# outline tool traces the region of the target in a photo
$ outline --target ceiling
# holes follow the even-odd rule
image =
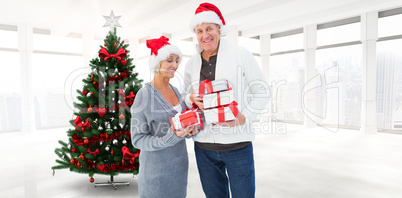
[[[189,29],[189,22],[199,4],[205,2],[197,0],[81,0],[1,0],[0,24],[7,25],[17,25],[23,23],[31,24],[35,28],[50,30],[50,34],[66,36],[71,33],[92,33],[96,35],[105,35],[109,29],[102,26],[107,22],[102,16],[108,16],[113,9],[115,16],[121,16],[118,22],[122,27],[118,29],[118,34],[123,38],[141,38],[162,33],[171,35],[172,38],[181,39],[191,37],[192,33]],[[228,26],[236,25],[241,34],[248,37],[300,28],[306,25],[326,22],[360,15],[365,12],[402,7],[402,0],[208,0],[221,10]]]

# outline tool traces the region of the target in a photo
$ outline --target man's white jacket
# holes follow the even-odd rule
[[[235,94],[234,98],[238,105],[239,112],[245,115],[246,119],[246,124],[241,126],[233,127],[223,127],[219,125],[205,124],[203,130],[193,137],[194,141],[210,143],[214,143],[227,144],[254,140],[255,136],[254,130],[263,130],[255,128],[258,127],[258,124],[253,124],[262,111],[269,102],[270,96],[270,89],[261,69],[253,56],[247,49],[232,44],[227,40],[221,37],[218,51],[215,74],[215,80],[223,79],[227,79],[232,86]],[[189,97],[193,90],[198,90],[202,62],[201,55],[202,50],[197,44],[197,49],[198,53],[192,56],[186,64],[184,74],[184,91],[186,106],[192,108],[192,103]]]

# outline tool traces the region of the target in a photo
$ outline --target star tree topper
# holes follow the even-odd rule
[[[119,20],[121,16],[117,16],[117,18],[114,14],[113,11],[111,11],[110,16],[103,16],[107,22],[105,23],[103,27],[105,27],[109,26],[111,31],[113,31],[114,27],[120,27],[122,26],[118,23],[118,19]]]

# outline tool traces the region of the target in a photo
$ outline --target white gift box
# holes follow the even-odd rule
[[[201,97],[206,94],[210,94],[212,93],[225,91],[231,89],[231,86],[227,79],[221,79],[220,80],[216,80],[212,81],[206,80],[202,81],[199,85],[198,90],[196,90],[196,94],[197,92]]]
[[[235,120],[238,114],[237,104],[238,103],[234,101],[228,105],[210,109],[204,110],[204,115],[206,123],[213,123],[222,122],[226,121]]]
[[[172,130],[176,131],[177,130],[181,130],[188,126],[195,126],[195,129],[202,129],[203,127],[203,122],[202,120],[200,111],[197,109],[187,109],[181,113],[177,113],[174,117],[170,119],[171,126]]]
[[[203,99],[204,109],[213,108],[213,107],[217,107],[229,104],[234,101],[234,94],[233,90],[227,90],[229,91],[225,91],[209,94],[204,95]]]

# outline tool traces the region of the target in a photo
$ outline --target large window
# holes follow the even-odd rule
[[[15,30],[0,30],[0,59],[2,62],[0,65],[0,72],[2,73],[2,77],[0,79],[0,131],[12,131],[21,129],[21,79],[20,60],[20,56],[17,49],[18,47],[18,34],[15,27],[10,27],[11,29],[14,28]]]
[[[272,88],[271,92],[273,98],[271,99],[272,109],[273,116],[278,120],[289,121],[300,123],[304,121],[304,116],[301,104],[302,104],[301,93],[304,83],[305,69],[304,58],[305,52],[300,52],[296,53],[285,54],[273,56],[270,59],[270,70],[269,75],[270,83]]]
[[[361,62],[362,58],[361,53],[361,45],[350,45],[352,46],[347,46],[317,50],[316,59],[316,69],[321,81],[318,88],[316,90],[317,98],[316,109],[319,117],[323,119],[321,124],[360,127],[361,103],[362,75],[361,68]]]
[[[381,130],[383,129],[388,130],[402,130],[402,53],[402,28],[395,28],[400,26],[402,18],[402,8],[381,12],[379,14],[379,40],[377,43],[377,88],[376,92],[377,122],[377,128]]]
[[[256,38],[254,38],[240,37],[242,36],[238,37],[238,42],[239,46],[243,47],[249,50],[253,55],[255,59],[260,67],[261,69],[262,67],[260,53],[260,40]]]
[[[271,52],[269,72],[270,76],[269,75],[272,96],[271,103],[272,114],[276,120],[289,121],[291,122],[302,123],[304,119],[304,115],[302,109],[301,91],[304,84],[305,69],[304,58],[305,54],[302,49],[303,47],[303,38],[302,29],[276,34],[271,35]]]
[[[318,49],[316,52],[316,68],[320,81],[316,90],[316,108],[320,124],[337,126],[360,127],[361,105],[362,72],[361,71],[362,53],[360,41],[360,17],[352,18],[318,25],[317,37]]]
[[[3,74],[0,80],[0,131],[4,131],[17,130],[21,129],[21,81],[20,60],[20,56],[18,52],[0,51],[0,60],[2,60],[1,67],[1,73]],[[1,32],[0,35],[1,38]]]
[[[74,108],[72,105],[78,95],[76,89],[82,90],[83,83],[81,81],[90,71],[89,63],[84,63],[82,55],[82,41],[78,38],[71,38],[34,34],[33,40],[34,46],[34,52],[32,56],[32,70],[35,105],[35,110],[36,128],[58,127],[65,126],[69,126],[69,120],[72,119]]]
[[[0,48],[8,48],[17,49],[18,47],[18,34],[16,31],[2,30],[0,28]]]

